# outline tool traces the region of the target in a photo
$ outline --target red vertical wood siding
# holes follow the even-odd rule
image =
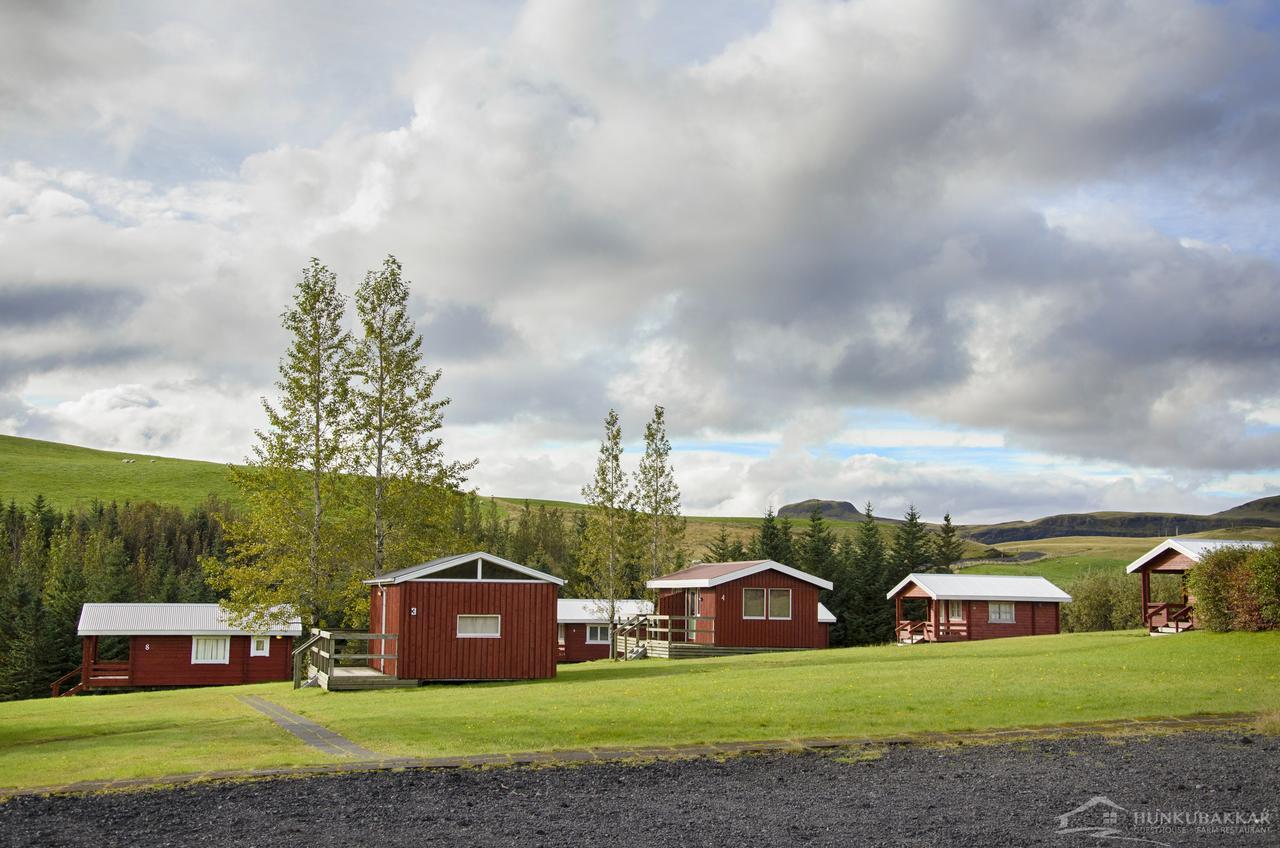
[[[400,634],[400,587],[395,585],[383,587],[375,586],[371,588],[369,633],[377,633]],[[370,640],[370,653],[394,654],[399,655],[399,640]],[[392,676],[397,675],[397,659],[388,660],[369,660],[369,666]],[[386,604],[385,623],[382,616],[382,606]]]
[[[828,646],[829,625],[817,620],[819,589],[811,584],[774,570],[768,570],[702,590],[702,614],[715,616],[714,634],[696,640],[724,647],[795,648],[823,648]],[[742,617],[742,592],[743,588],[790,589],[792,593],[792,614],[790,620],[749,620]],[[658,600],[659,613],[665,615],[684,615],[683,589],[663,589]]]
[[[989,623],[988,601],[975,600],[971,602],[969,628],[972,639],[986,639],[1036,635],[1054,634],[1059,632],[1059,604],[1052,602],[1015,602],[1015,621],[1011,624]]]
[[[270,637],[270,654],[265,657],[250,657],[250,636],[230,636],[229,662],[225,664],[195,664],[191,662],[192,636],[132,636],[130,640],[130,684],[136,686],[185,686],[230,685],[291,679],[291,661],[292,637]]]
[[[400,609],[399,678],[426,680],[492,680],[554,678],[557,652],[556,585],[545,581],[509,582],[459,581],[455,582],[410,581],[398,584]],[[457,615],[501,615],[501,636],[497,638],[457,638]]]
[[[586,642],[588,625],[581,623],[566,623],[564,627],[565,637],[564,647],[565,651],[562,661],[567,662],[580,662],[607,658],[609,654],[609,644],[590,644]]]

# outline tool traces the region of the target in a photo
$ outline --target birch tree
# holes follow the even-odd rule
[[[396,257],[388,256],[378,272],[368,272],[354,299],[362,334],[354,348],[352,359],[352,446],[350,454],[352,469],[359,475],[362,505],[372,524],[368,545],[373,576],[383,574],[390,556],[394,568],[437,555],[452,542],[449,493],[457,490],[474,463],[445,462],[439,433],[448,399],[433,396],[442,371],[423,365],[422,339],[408,313],[409,288]]]
[[[635,477],[636,503],[644,524],[645,559],[649,578],[652,579],[678,569],[681,564],[685,523],[681,516],[681,495],[670,461],[671,448],[666,432],[664,407],[657,405],[645,431],[645,450]]]
[[[619,419],[615,410],[611,408],[605,420],[605,434],[600,446],[595,475],[591,483],[582,489],[582,495],[589,508],[588,522],[583,541],[580,566],[586,583],[594,596],[602,601],[611,629],[616,619],[618,602],[628,590],[623,553],[627,520],[631,499],[627,478],[621,467],[622,447]],[[611,637],[609,650],[610,658],[615,656],[615,644]]]
[[[314,258],[302,274],[291,306],[281,317],[291,341],[279,365],[278,404],[262,399],[268,427],[255,433],[258,441],[244,468],[230,472],[246,503],[246,514],[226,528],[231,555],[225,563],[210,559],[204,562],[211,585],[229,595],[226,604],[240,620],[266,624],[270,607],[283,604],[294,608],[312,627],[342,621],[362,588],[344,548],[343,470],[350,429],[351,337],[341,328],[345,305],[334,274]]]

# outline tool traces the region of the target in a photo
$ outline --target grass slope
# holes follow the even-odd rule
[[[1273,709],[1280,700],[1279,633],[1208,634],[1195,632],[1161,640],[1133,631],[1036,637],[902,648],[889,646],[680,661],[599,662],[561,668],[554,680],[348,693],[290,689],[285,683],[250,688],[381,753],[423,756],[492,753],[579,747],[670,745],[819,736],[881,736],[929,730],[964,730],[1117,718]],[[233,698],[238,688],[91,697],[0,705],[0,787],[62,784],[77,779],[139,776],[324,761]]]
[[[222,464],[98,450],[52,442],[0,435],[0,499],[27,504],[39,493],[54,506],[65,508],[88,503],[93,500],[125,502],[147,500],[186,507],[201,504],[210,494],[235,502],[236,492],[226,478],[226,466]]]

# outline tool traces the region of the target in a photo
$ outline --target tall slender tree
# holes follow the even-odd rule
[[[438,433],[449,398],[435,398],[434,391],[442,372],[423,365],[422,339],[408,313],[409,288],[396,257],[388,255],[379,271],[368,273],[356,293],[355,304],[363,336],[355,343],[351,359],[352,389],[352,415],[350,465],[360,475],[363,506],[372,519],[372,575],[379,575],[386,569],[388,537],[392,536],[394,568],[441,553],[451,542],[449,493],[459,488],[473,463],[446,462]]]
[[[887,580],[886,591],[908,574],[927,570],[930,564],[932,551],[927,528],[920,520],[920,516],[914,505],[909,505],[903,522],[896,527],[890,559],[891,568]]]
[[[295,606],[311,626],[343,622],[362,596],[358,570],[344,542],[344,517],[340,508],[351,426],[351,338],[342,326],[345,305],[334,274],[313,257],[298,283],[292,307],[283,314],[282,323],[292,340],[279,366],[278,405],[263,399],[268,425],[257,433],[258,442],[244,469],[231,469],[247,507],[246,515],[227,529],[233,555],[225,562],[211,558],[206,563],[211,584],[227,595],[226,604],[239,619],[266,622],[277,605]]]
[[[954,563],[960,560],[963,554],[963,544],[957,535],[950,513],[946,513],[939,532],[932,538],[931,561],[931,571],[946,573],[951,571]]]
[[[582,495],[589,508],[588,521],[580,555],[580,565],[583,576],[594,597],[601,600],[610,625],[617,620],[618,601],[627,595],[624,555],[626,526],[632,497],[621,463],[623,451],[619,419],[615,410],[611,408],[605,420],[605,434],[600,446],[595,474],[592,481],[582,489]],[[610,639],[610,658],[614,657],[615,643]]]
[[[751,547],[751,556],[758,559],[767,559],[784,564],[793,565],[794,555],[789,520],[777,518],[772,506],[768,506]]]
[[[890,641],[893,632],[892,607],[885,598],[888,563],[888,556],[879,525],[875,521],[873,506],[869,501],[864,509],[864,517],[856,530],[850,572],[851,595],[846,606],[845,636],[849,645],[874,644]]]
[[[680,492],[670,460],[671,447],[666,432],[664,407],[657,405],[645,430],[645,451],[635,476],[635,490],[637,507],[642,519],[644,531],[644,558],[648,577],[653,578],[678,569],[681,564],[685,523],[681,516]]]

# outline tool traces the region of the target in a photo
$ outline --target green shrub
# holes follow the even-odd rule
[[[1141,592],[1140,577],[1116,570],[1095,568],[1078,576],[1066,587],[1073,600],[1063,607],[1063,631],[1076,632],[1129,629],[1142,627]],[[1153,602],[1176,601],[1181,597],[1177,578],[1164,575],[1154,575],[1152,585]]]
[[[1213,631],[1280,629],[1280,551],[1273,545],[1262,549],[1233,546],[1220,548],[1205,556],[1188,574],[1188,589],[1194,598],[1198,626]]]
[[[1254,591],[1258,601],[1263,625],[1267,629],[1280,629],[1280,546],[1274,545],[1256,552],[1249,558],[1254,574]]]

